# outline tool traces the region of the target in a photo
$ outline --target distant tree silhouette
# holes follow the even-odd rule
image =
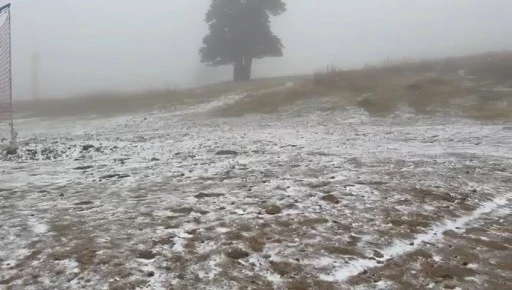
[[[210,8],[206,15],[205,21],[209,26],[209,34],[204,37],[203,46],[200,50],[201,62],[205,63],[210,66],[234,65],[233,78],[235,82],[251,80],[252,60],[267,57],[281,57],[283,53],[283,46],[280,38],[271,31],[270,16],[278,16],[286,11],[286,4],[281,0],[212,0]]]

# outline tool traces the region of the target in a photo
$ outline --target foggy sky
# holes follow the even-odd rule
[[[63,97],[101,91],[127,91],[153,89],[181,88],[209,81],[230,78],[230,69],[204,69],[199,62],[198,50],[208,27],[203,21],[210,0],[154,0],[148,1],[106,0],[12,0],[12,7],[14,86],[14,99],[31,98],[32,55],[37,52],[39,59],[40,97]],[[281,37],[285,46],[285,57],[256,61],[254,71],[256,77],[308,73],[331,64],[347,68],[357,67],[369,63],[379,63],[386,59],[434,57],[475,53],[512,48],[512,1],[508,0],[287,0],[288,12],[274,20],[274,32]]]

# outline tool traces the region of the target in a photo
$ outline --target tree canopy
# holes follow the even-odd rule
[[[204,46],[200,50],[201,61],[212,66],[234,64],[234,81],[250,79],[252,59],[260,59],[266,57],[279,57],[283,55],[283,46],[280,38],[271,31],[271,16],[278,16],[286,11],[286,4],[281,0],[213,0],[204,20],[209,26],[209,34],[204,37],[203,42]]]

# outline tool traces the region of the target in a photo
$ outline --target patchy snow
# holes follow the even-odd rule
[[[351,277],[390,258],[401,256],[432,242],[439,242],[445,230],[461,231],[493,213],[493,222],[504,223],[510,214],[510,183],[512,179],[512,131],[503,129],[511,124],[487,124],[457,119],[417,117],[402,113],[392,118],[375,119],[354,109],[345,112],[317,113],[299,117],[290,112],[272,115],[256,115],[233,119],[211,118],[204,113],[243,98],[243,94],[236,94],[181,111],[160,111],[109,118],[69,119],[30,119],[18,121],[20,148],[17,155],[4,156],[0,168],[0,244],[1,280],[26,287],[103,289],[113,285],[119,288],[161,289],[168,285],[185,288],[193,280],[198,289],[231,289],[255,286],[241,283],[264,283],[258,286],[283,286],[300,275],[333,282],[338,288]],[[233,246],[248,251],[249,256],[233,262],[224,252]],[[271,261],[287,262],[295,273],[281,274],[272,267]],[[271,216],[264,211],[267,205],[278,205],[282,212]],[[16,274],[20,268],[39,279],[24,279]],[[367,258],[377,248],[385,258]],[[390,280],[374,285],[383,289],[393,284]],[[138,257],[140,250],[151,250],[147,257]],[[54,277],[55,271],[64,274]]]
[[[188,110],[182,111],[179,112],[183,113],[195,113],[211,111],[215,109],[220,108],[227,105],[232,104],[242,99],[247,95],[243,93],[238,93],[240,94],[234,94],[222,96],[222,97],[216,100],[200,105],[194,107]]]
[[[480,218],[484,215],[497,209],[501,206],[507,205],[512,199],[512,193],[502,197],[498,197],[491,201],[483,203],[480,207],[469,215],[453,220],[446,220],[431,228],[425,233],[418,235],[412,240],[398,240],[394,242],[392,246],[380,251],[384,254],[383,261],[392,258],[396,258],[400,256],[411,252],[426,244],[431,244],[441,239],[444,232],[450,230],[462,232],[469,222]],[[321,278],[328,281],[344,282],[349,278],[361,273],[367,269],[379,266],[377,259],[357,259],[350,262],[346,265],[336,269],[332,274],[325,275],[321,275]],[[512,214],[511,207],[505,207],[508,209],[507,214]]]
[[[46,224],[37,222],[38,221],[29,221],[30,226],[31,226],[33,231],[38,234],[43,234],[47,232],[48,231],[48,227]]]

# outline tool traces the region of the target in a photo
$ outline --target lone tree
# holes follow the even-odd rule
[[[286,11],[286,4],[281,0],[212,0],[210,8],[206,15],[205,21],[209,26],[209,34],[202,39],[204,45],[200,50],[201,61],[211,66],[234,65],[233,78],[235,82],[242,81],[249,81],[251,77],[252,60],[267,57],[281,57],[283,53],[283,46],[280,38],[271,31],[271,16],[278,16]]]

